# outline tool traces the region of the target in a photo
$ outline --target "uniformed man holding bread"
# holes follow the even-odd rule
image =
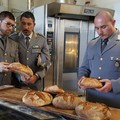
[[[85,89],[86,91],[86,98],[88,101],[95,102],[99,102],[107,104],[109,106],[113,107],[120,108],[120,32],[115,27],[115,21],[112,16],[108,11],[102,10],[95,16],[94,22],[96,30],[99,36],[93,40],[90,41],[87,47],[87,49],[84,57],[83,62],[80,68],[79,69],[79,79],[78,84],[81,89]],[[88,86],[86,87],[81,85],[81,80],[85,77],[91,78],[95,78],[100,81],[103,85],[102,87],[98,88],[92,88]],[[92,81],[91,84],[94,84]]]
[[[50,60],[49,49],[48,47],[46,38],[42,35],[34,32],[35,20],[33,13],[29,11],[25,11],[20,17],[20,26],[21,32],[11,35],[11,37],[19,43],[19,53],[20,63],[21,63],[30,67],[33,71],[34,75],[28,79],[29,78],[22,77],[21,80],[21,86],[26,86],[31,88],[32,89],[38,90],[42,90],[43,85],[42,83],[44,78],[46,74],[46,71],[49,69],[50,65]]]

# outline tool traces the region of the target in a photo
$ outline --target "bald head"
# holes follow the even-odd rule
[[[110,15],[112,14],[107,11],[103,10],[101,11],[97,14],[96,15],[94,21],[95,27],[98,34],[100,36],[104,39],[109,37],[116,31],[115,26],[115,21],[112,15]]]
[[[102,10],[96,14],[95,19],[95,20],[101,18],[103,18],[109,21],[114,21],[114,19],[110,12],[109,12],[105,10]]]

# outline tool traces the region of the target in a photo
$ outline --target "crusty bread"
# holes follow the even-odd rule
[[[51,85],[53,86],[48,86],[44,88],[44,91],[49,93],[54,94],[64,93],[65,91],[57,86],[58,85]]]
[[[92,88],[99,88],[103,86],[101,82],[95,78],[91,78],[83,77],[81,79],[80,85],[85,87]]]
[[[80,103],[84,101],[86,101],[81,97],[79,97],[74,94],[70,93],[65,93],[67,92],[60,94],[56,95],[56,96],[53,100],[52,102],[53,106],[58,107],[56,108],[67,109],[75,109],[76,106]]]
[[[33,106],[45,106],[46,105],[51,104],[51,103],[53,99],[53,98],[49,93],[37,91],[29,90],[31,91],[29,91],[23,96],[22,100],[25,104]]]
[[[89,118],[89,120],[110,120],[111,115],[110,110],[108,106],[102,103],[96,103],[88,102],[84,102],[75,107],[75,111],[78,116],[80,116],[84,114],[86,117],[87,118]]]
[[[29,67],[18,62],[14,62],[10,64],[9,65],[9,69],[12,71],[27,77],[29,77],[33,76],[33,72],[30,67]]]

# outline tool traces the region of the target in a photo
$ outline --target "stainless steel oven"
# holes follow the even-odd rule
[[[81,64],[85,51],[85,50],[87,46],[88,40],[93,39],[95,35],[95,31],[93,23],[93,21],[77,20],[73,20],[63,19],[53,18],[55,27],[54,32],[54,53],[54,84],[58,84],[60,86],[64,89],[69,91],[73,91],[78,92],[78,88],[77,84],[78,80],[77,77],[78,69]]]

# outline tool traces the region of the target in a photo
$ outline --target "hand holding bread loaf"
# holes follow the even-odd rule
[[[29,67],[18,62],[12,62],[14,63],[10,63],[9,66],[8,66],[10,70],[19,74],[23,76],[29,77],[33,76],[33,72],[30,67]]]
[[[80,81],[79,85],[82,86],[86,87],[87,88],[101,88],[103,86],[101,82],[95,78],[91,78],[83,77],[80,79]]]

